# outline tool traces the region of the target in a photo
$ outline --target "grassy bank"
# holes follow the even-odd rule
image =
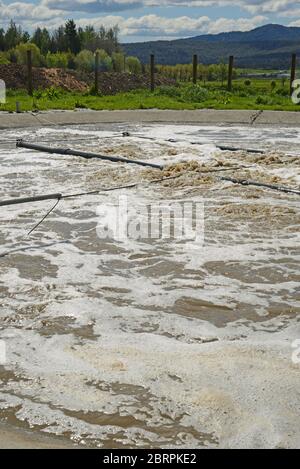
[[[137,90],[112,96],[96,96],[90,93],[72,93],[52,88],[35,92],[32,98],[24,91],[18,91],[8,90],[6,104],[0,104],[0,110],[13,112],[16,108],[16,100],[20,103],[22,111],[59,109],[72,110],[77,108],[99,110],[115,110],[148,109],[156,108],[161,109],[172,109],[176,110],[210,108],[215,109],[252,109],[298,111],[300,106],[293,103],[289,96],[288,84],[278,81],[264,80],[236,80],[232,93],[228,92],[221,83],[213,82],[203,85],[182,84],[177,86],[159,87],[152,93],[148,90]]]

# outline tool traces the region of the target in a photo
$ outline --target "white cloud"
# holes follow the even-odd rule
[[[28,3],[14,3],[6,5],[6,9],[10,8],[17,11],[17,5],[20,5],[20,9],[26,11],[30,8],[37,12],[38,7],[44,13],[53,11],[71,12],[102,13],[114,13],[142,7],[160,7],[165,6],[174,7],[179,6],[192,8],[211,7],[239,7],[254,15],[260,13],[264,14],[271,13],[285,13],[299,5],[300,7],[300,0],[205,0],[41,0],[39,6]]]
[[[259,12],[264,13],[279,13],[287,11],[291,8],[295,7],[296,4],[300,4],[300,2],[296,0],[267,0],[263,1],[255,0],[250,0],[249,2],[243,1],[241,2],[243,3],[242,7],[251,13],[254,14]]]
[[[53,18],[59,18],[61,15],[61,11],[53,9],[50,9],[42,3],[37,5],[35,4],[20,2],[14,2],[9,4],[5,4],[0,0],[0,19],[6,19],[8,20],[12,19],[16,21],[26,21],[35,20],[33,21],[42,20],[50,20]]]
[[[111,12],[115,12],[127,10],[136,8],[141,7],[145,5],[145,1],[141,0],[42,0],[42,4],[44,4],[47,8],[52,9],[52,8],[57,9],[68,12],[81,12],[94,13]]]
[[[206,16],[201,16],[197,18],[186,16],[171,18],[162,17],[155,14],[136,17],[125,18],[117,15],[97,16],[89,18],[83,18],[76,20],[77,25],[82,26],[92,24],[96,27],[103,25],[108,26],[119,25],[122,38],[129,36],[152,38],[170,38],[185,37],[207,33],[214,33],[237,30],[249,30],[263,23],[267,18],[263,16],[256,16],[252,18],[242,18],[233,20],[225,18],[220,18],[215,21]],[[50,28],[58,27],[64,20],[60,9],[52,10],[48,6],[52,0],[47,0],[43,3],[39,5],[17,2],[5,5],[0,1],[0,18],[12,18],[16,21],[22,21],[24,26],[31,29],[37,26],[36,20],[38,19],[39,26],[46,26]],[[76,0],[74,1],[83,5],[91,4],[91,0]],[[63,8],[63,5],[69,0],[63,0],[55,3],[58,8]],[[116,0],[120,3],[136,3],[135,0]]]
[[[181,37],[190,36],[207,33],[216,33],[236,30],[246,31],[264,23],[267,17],[262,16],[257,16],[250,19],[242,18],[233,20],[222,18],[215,21],[206,16],[196,18],[192,18],[187,16],[183,16],[175,18],[167,18],[156,15],[146,15],[138,18],[132,17],[126,19],[121,16],[106,16],[98,18],[84,18],[77,21],[80,26],[84,26],[88,24],[92,24],[96,27],[101,25],[110,26],[118,24],[123,37],[130,36],[134,36],[162,38]]]
[[[225,18],[220,18],[215,21],[211,21],[208,26],[208,33],[216,34],[221,32],[240,31],[248,31],[253,29],[263,24],[267,21],[267,17],[263,16],[256,16],[250,19],[248,18],[231,19]]]
[[[295,8],[290,9],[282,13],[283,18],[284,17],[293,18],[295,21],[299,21],[300,15],[300,3],[299,6]],[[294,7],[296,6],[295,4]]]
[[[120,11],[128,9],[137,8],[142,6],[147,7],[153,6],[158,7],[170,6],[171,7],[188,7],[192,8],[211,7],[239,7],[253,14],[262,13],[274,13],[283,12],[300,4],[299,0],[216,0],[57,0],[43,0],[44,4],[50,8],[59,8],[66,11],[104,12]]]
[[[127,37],[146,38],[172,38],[193,36],[205,33],[215,33],[239,30],[243,31],[250,30],[269,21],[266,15],[270,12],[280,12],[281,16],[288,16],[292,18],[297,11],[297,4],[300,10],[300,0],[238,0],[234,1],[226,0],[41,0],[39,4],[21,2],[3,3],[7,0],[0,0],[0,22],[6,24],[11,18],[29,30],[33,29],[38,26],[52,28],[59,26],[69,17],[75,17],[77,24],[83,26],[93,23],[96,27],[102,24],[107,26],[118,24],[121,31],[121,36],[124,41]],[[200,10],[193,10],[193,15],[180,16],[173,18],[163,17],[156,14],[141,15],[142,9],[137,11],[141,16],[131,15],[128,19],[118,14],[141,6],[173,6],[198,7]],[[223,17],[213,20],[207,16],[194,17],[195,11],[201,13],[202,6],[236,6],[246,10],[249,17],[233,19]],[[299,21],[296,15],[292,24],[298,25]]]

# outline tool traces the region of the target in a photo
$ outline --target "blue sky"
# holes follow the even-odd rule
[[[5,0],[0,0],[0,26],[6,26],[11,18],[25,28],[31,31],[38,26],[46,26],[50,28],[55,28],[69,18],[74,18],[78,25],[94,24],[98,28],[102,23],[106,26],[119,24],[121,41],[144,41],[160,39],[170,39],[193,36],[208,33],[216,33],[235,30],[249,30],[267,23],[277,23],[287,25],[300,26],[300,1],[290,0],[238,0],[234,1],[226,0],[57,0],[23,0],[16,2],[9,2]]]

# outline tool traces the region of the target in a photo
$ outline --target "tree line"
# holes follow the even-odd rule
[[[198,64],[197,71],[197,79],[203,81],[204,86],[206,82],[215,81],[220,81],[222,86],[227,79],[228,73],[228,66],[223,60],[218,64],[206,65],[202,64]],[[193,64],[179,64],[175,65],[157,65],[157,72],[169,78],[182,82],[191,82],[193,75]],[[237,78],[237,72],[234,68],[233,73],[233,78]]]
[[[97,30],[91,25],[84,27],[86,28],[78,27],[72,18],[51,33],[48,29],[38,27],[31,36],[27,31],[23,30],[21,26],[17,26],[12,19],[7,29],[0,28],[0,51],[4,52],[13,49],[18,45],[22,43],[33,43],[39,48],[42,54],[62,52],[70,52],[75,55],[85,49],[94,52],[98,49],[104,49],[110,56],[113,52],[120,51],[119,36],[119,29],[117,25],[110,28],[106,28],[102,26]]]
[[[143,69],[142,65],[136,57],[125,56],[119,42],[119,29],[117,25],[110,28],[106,28],[102,25],[98,30],[93,26],[89,25],[84,28],[77,27],[75,22],[71,19],[57,29],[51,32],[44,28],[38,27],[31,35],[18,26],[12,21],[6,30],[0,28],[0,64],[16,63],[22,65],[26,64],[27,58],[27,50],[30,49],[32,53],[32,61],[34,66],[56,67],[67,69],[76,69],[87,72],[93,71],[95,64],[95,52],[99,53],[99,70],[106,71],[128,72],[137,74],[142,73]]]

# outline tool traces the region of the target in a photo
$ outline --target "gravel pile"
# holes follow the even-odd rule
[[[69,91],[85,92],[94,82],[94,73],[88,74],[82,72],[52,68],[50,69],[33,67],[33,83],[34,89],[43,89],[52,87],[59,88]],[[99,78],[99,91],[104,95],[111,95],[121,92],[125,92],[140,88],[150,88],[150,77],[147,75],[132,75],[128,73],[106,72],[101,72]],[[8,89],[26,89],[27,85],[27,70],[26,66],[13,64],[5,65],[0,65],[0,79],[4,80]],[[171,85],[175,83],[166,77],[156,76],[156,86]]]

